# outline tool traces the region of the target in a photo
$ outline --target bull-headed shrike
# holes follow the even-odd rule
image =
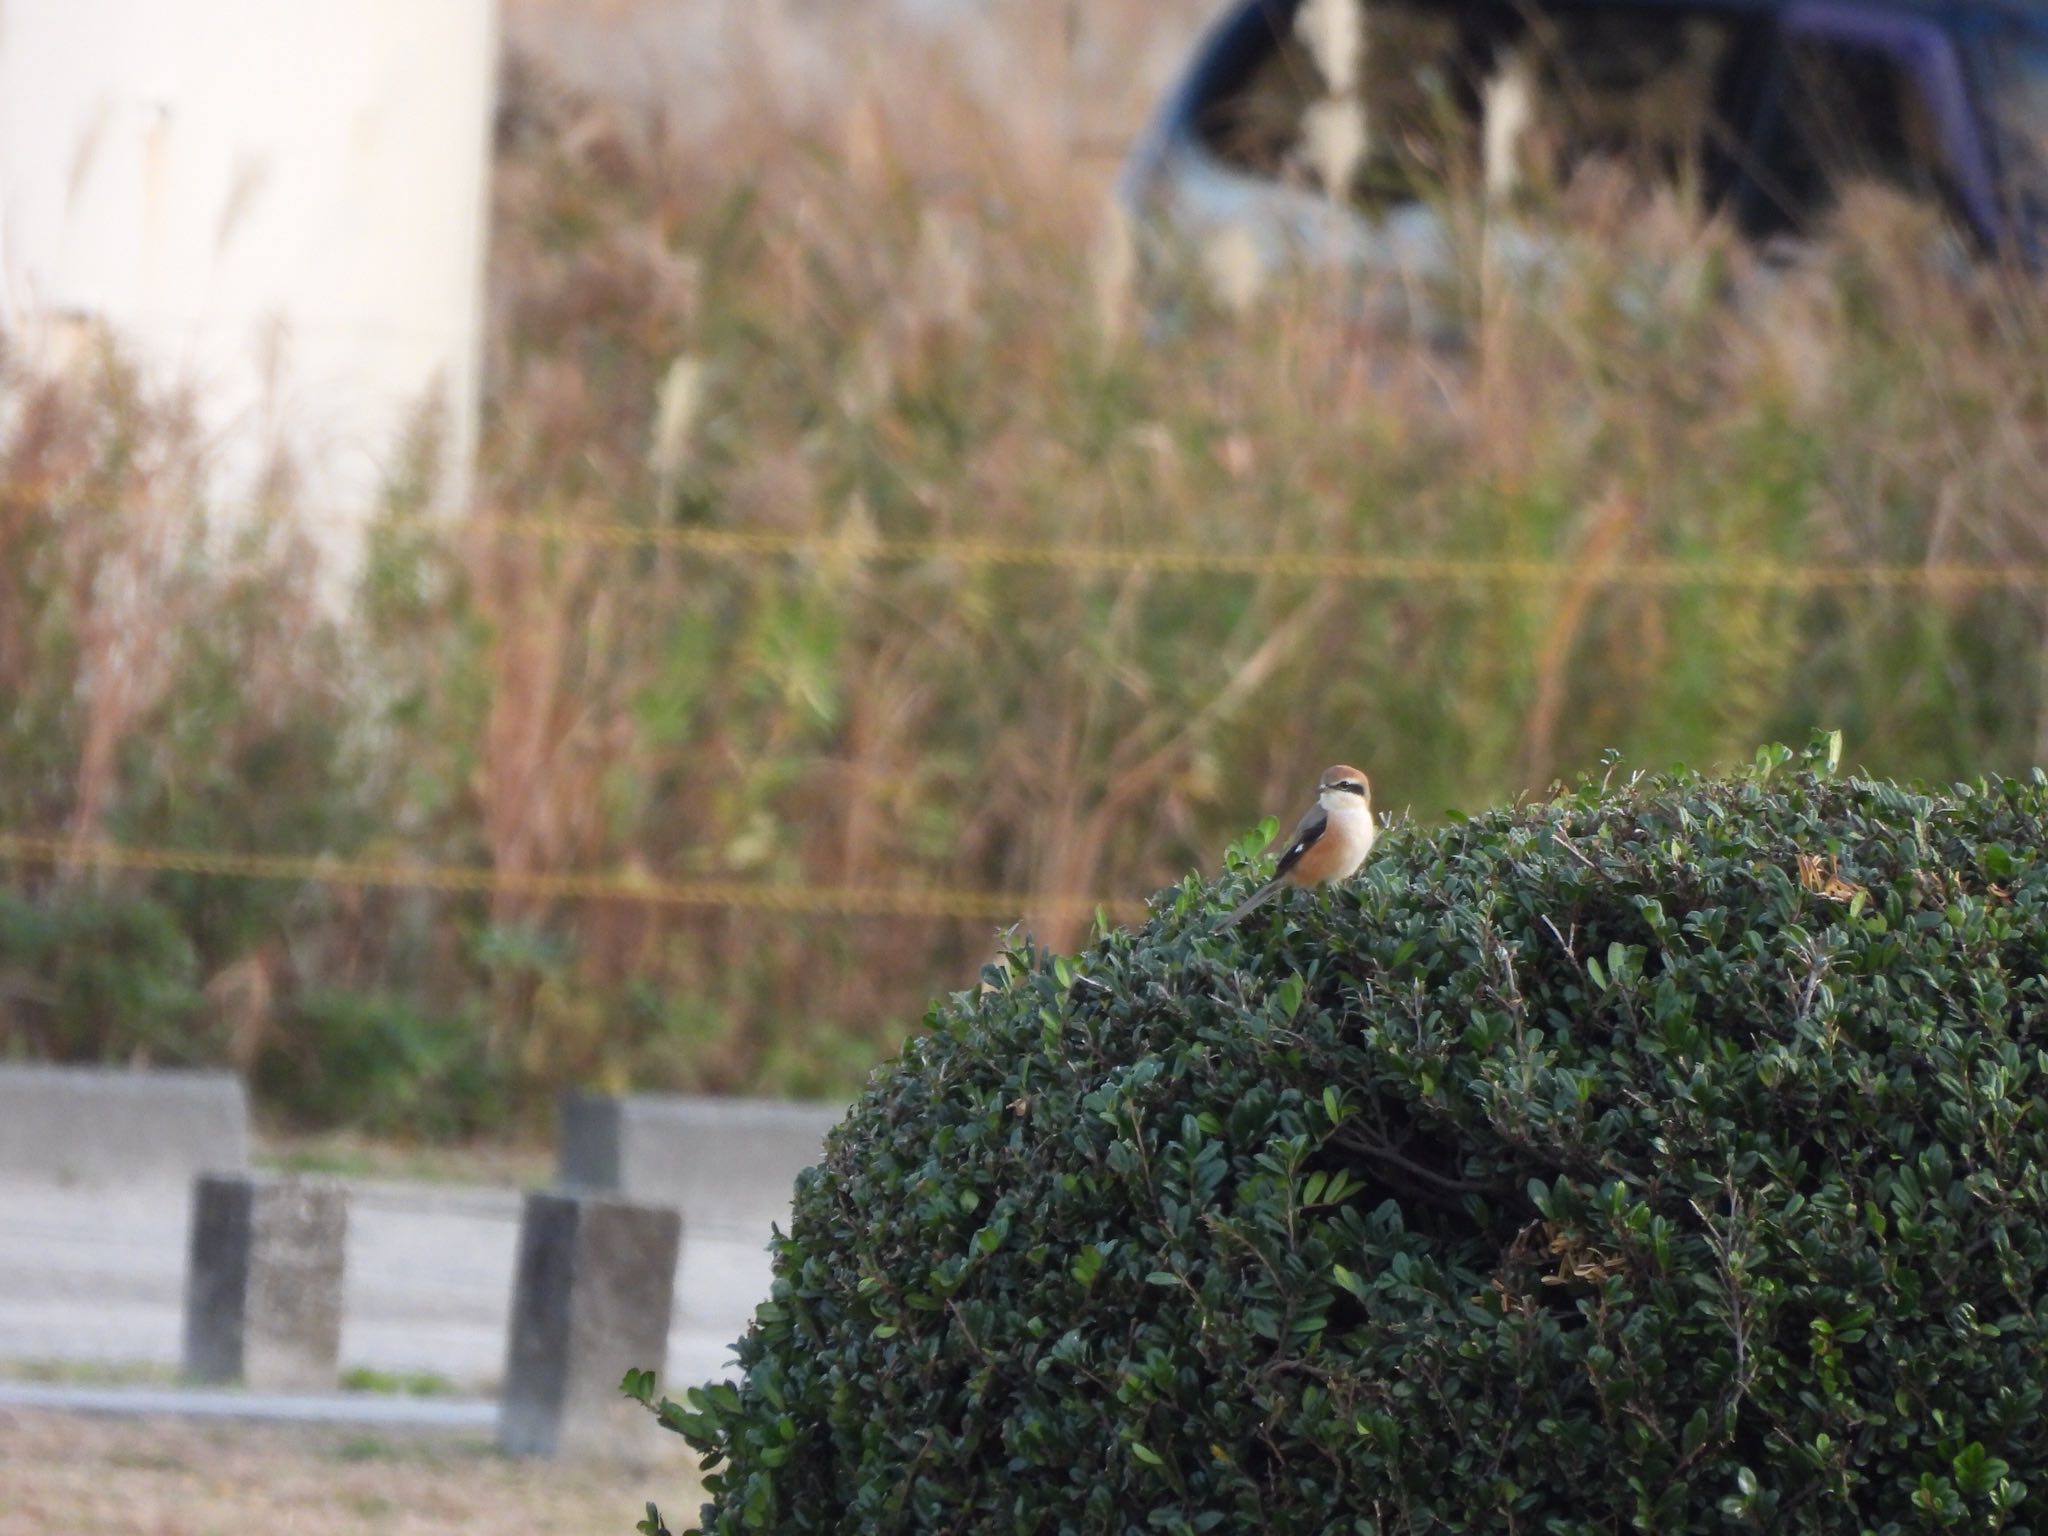
[[[1341,764],[1325,769],[1317,786],[1316,801],[1296,826],[1272,878],[1223,920],[1222,927],[1232,926],[1284,887],[1312,888],[1337,883],[1354,875],[1368,856],[1376,838],[1368,778],[1359,769]]]

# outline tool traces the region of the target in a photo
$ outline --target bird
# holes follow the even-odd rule
[[[1376,839],[1368,778],[1363,772],[1344,763],[1325,769],[1316,787],[1316,801],[1296,825],[1272,878],[1224,919],[1222,927],[1231,927],[1285,886],[1309,888],[1325,886],[1350,878],[1362,866]]]

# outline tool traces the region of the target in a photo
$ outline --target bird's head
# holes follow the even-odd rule
[[[1326,769],[1321,775],[1317,790],[1317,798],[1325,810],[1333,812],[1363,809],[1369,813],[1371,808],[1369,780],[1363,772],[1348,765],[1340,764]]]

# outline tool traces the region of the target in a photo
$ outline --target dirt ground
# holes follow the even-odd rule
[[[499,1455],[486,1440],[315,1427],[104,1418],[0,1410],[0,1536],[388,1536],[543,1536],[629,1536],[651,1498],[674,1531],[693,1526],[700,1496],[693,1479],[671,1467],[648,1470],[586,1464],[511,1461]]]

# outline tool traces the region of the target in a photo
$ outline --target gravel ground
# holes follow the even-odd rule
[[[484,1439],[147,1419],[108,1419],[0,1410],[0,1536],[247,1536],[257,1532],[310,1536],[468,1536],[584,1536],[630,1536],[649,1499],[659,1503],[672,1530],[693,1524],[699,1497],[686,1449],[676,1440],[674,1456],[653,1467],[513,1461],[498,1455]]]

